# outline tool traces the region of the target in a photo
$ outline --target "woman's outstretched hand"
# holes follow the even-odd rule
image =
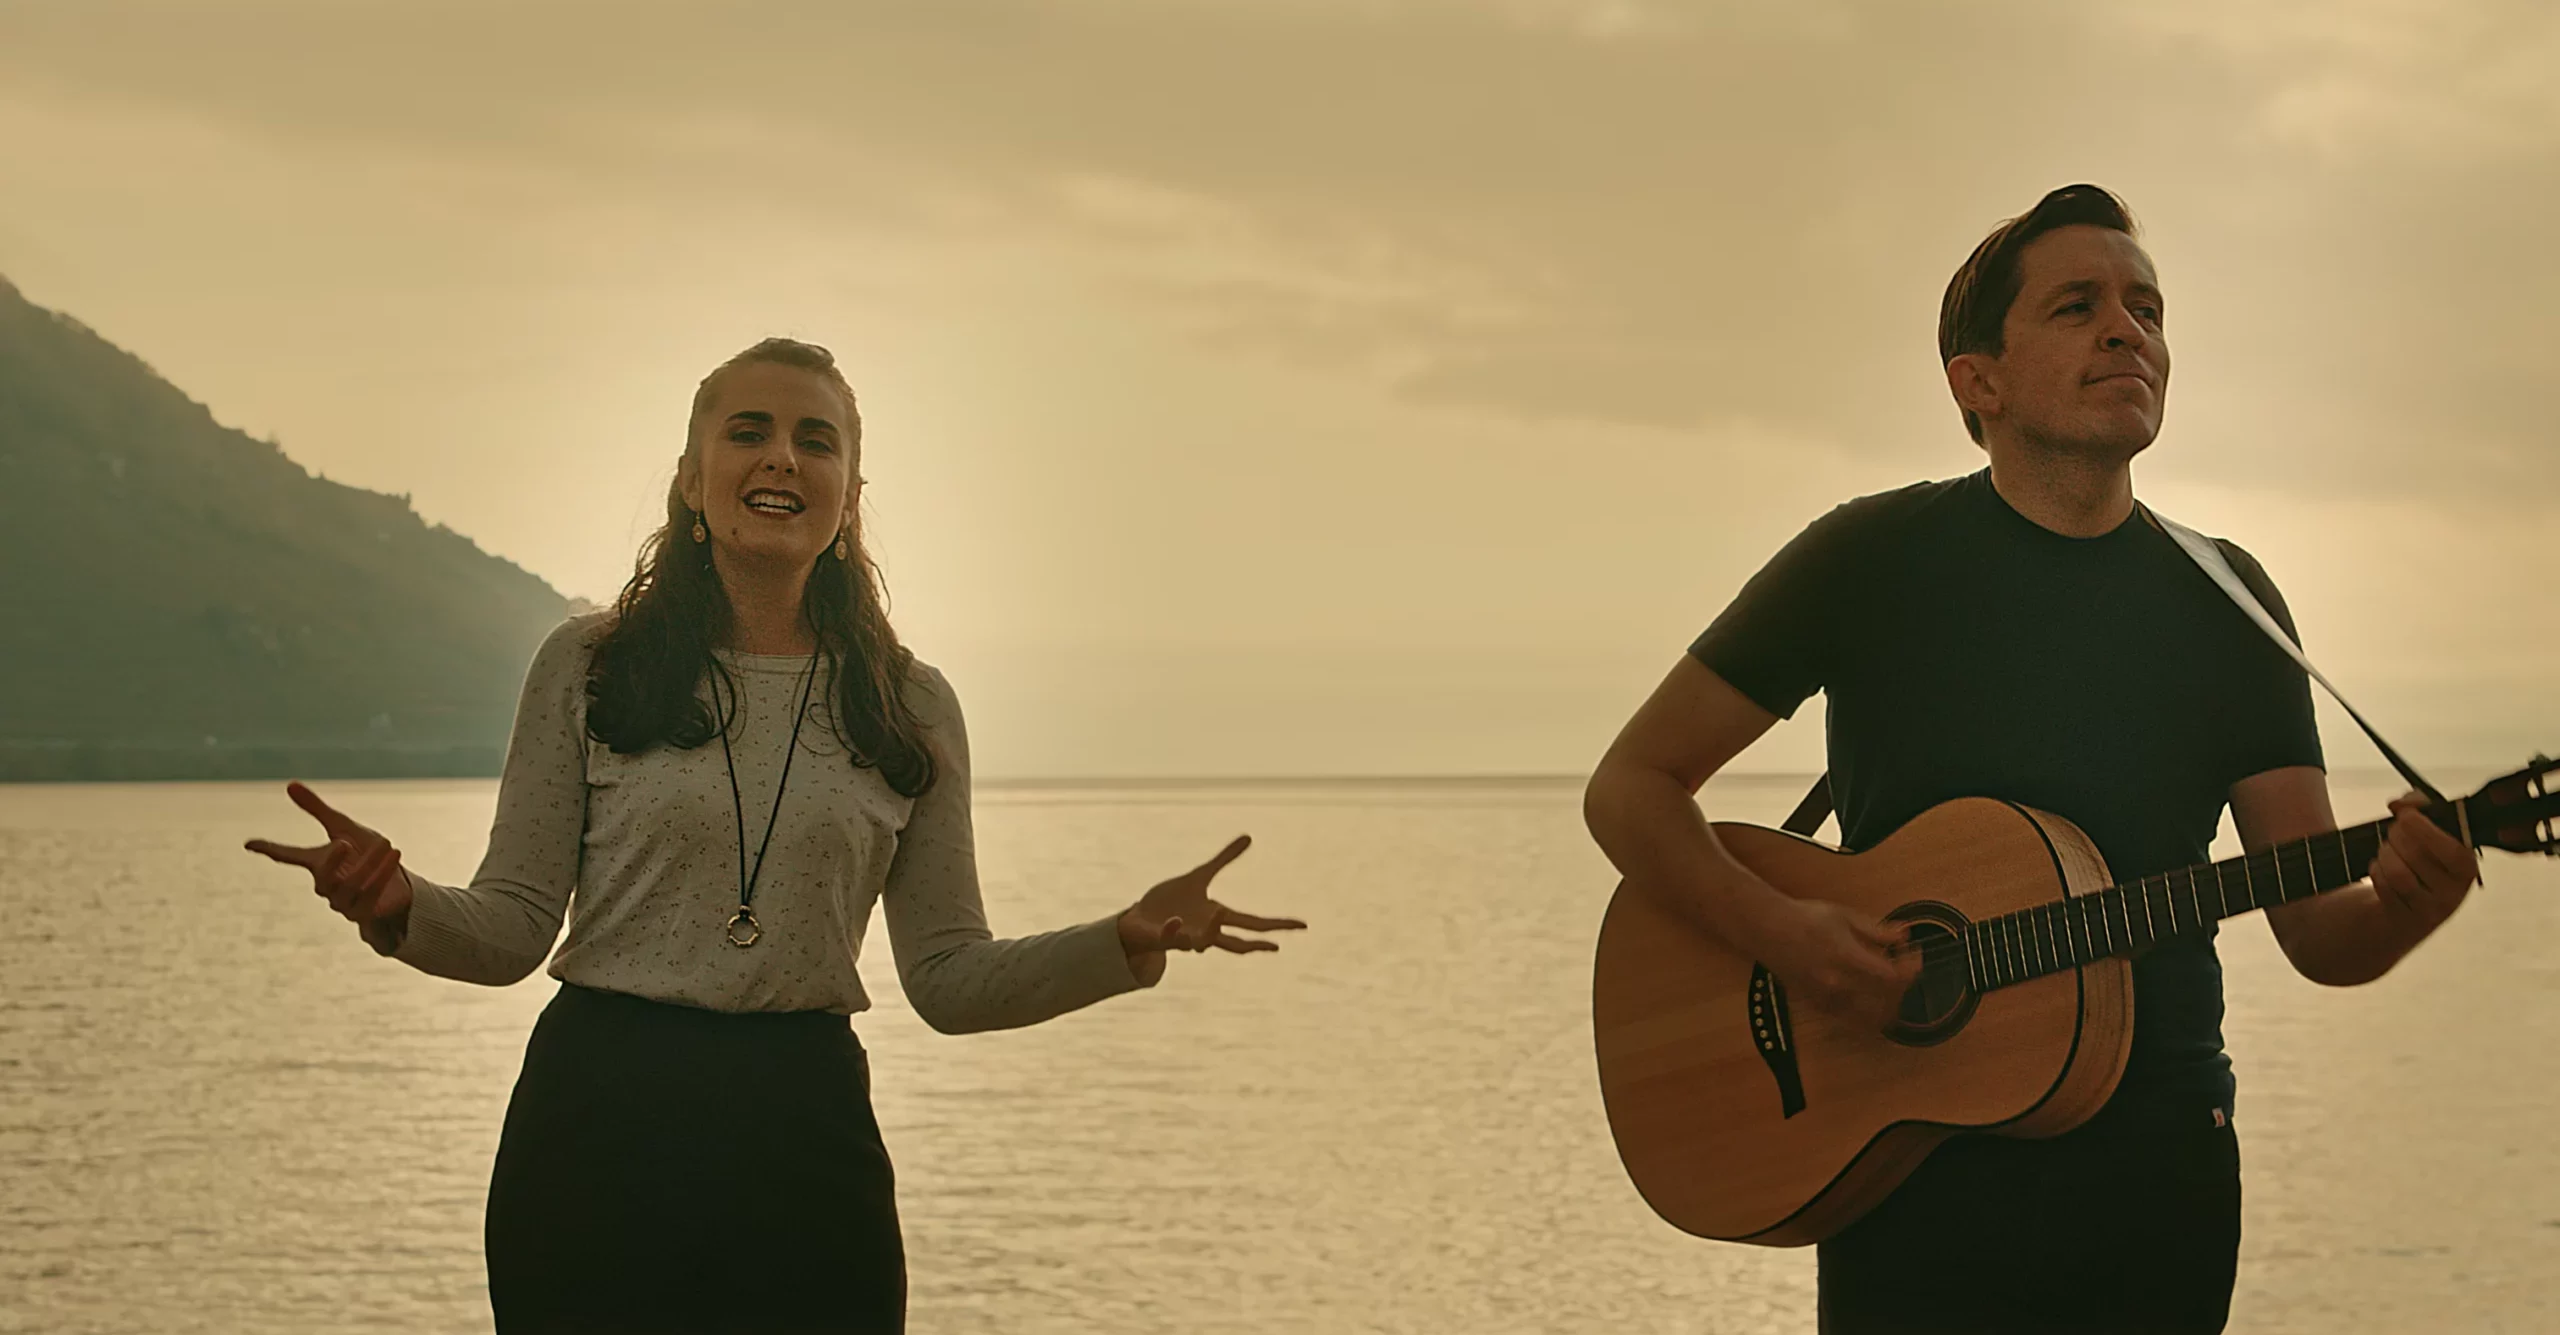
[[[1305,928],[1304,921],[1258,917],[1229,908],[1208,896],[1211,879],[1250,847],[1250,838],[1241,835],[1210,860],[1185,873],[1156,885],[1119,917],[1118,936],[1141,982],[1152,983],[1162,974],[1167,949],[1203,951],[1213,947],[1237,954],[1278,950],[1277,942],[1236,935],[1236,931],[1265,932]]]
[[[262,839],[247,840],[245,848],[281,863],[303,867],[311,873],[315,890],[334,910],[356,924],[365,941],[384,954],[397,947],[405,932],[412,896],[396,849],[386,838],[326,804],[309,788],[298,782],[286,785],[292,801],[319,821],[329,841],[319,846],[289,846]]]

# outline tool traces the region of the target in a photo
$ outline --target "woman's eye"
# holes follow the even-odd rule
[[[763,438],[761,433],[749,428],[741,428],[732,432],[731,439],[741,443],[760,443]]]
[[[832,451],[832,442],[819,438],[809,438],[801,442],[803,447],[814,451],[823,452]]]

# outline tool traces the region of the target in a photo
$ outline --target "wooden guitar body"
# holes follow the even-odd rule
[[[1891,1034],[1862,1030],[1806,1005],[1787,1005],[1782,984],[1642,887],[1621,884],[1602,923],[1595,970],[1594,1021],[1601,1090],[1620,1157],[1643,1198],[1670,1223],[1697,1236],[1770,1245],[1804,1245],[1836,1232],[1884,1198],[1942,1140],[1962,1129],[2033,1138],[2056,1135],[2091,1117],[2112,1093],[2124,1067],[2133,1027],[2130,965],[2108,957],[2012,986],[1979,991],[1939,970],[1911,996]],[[1763,827],[1718,823],[1715,832],[1734,856],[1779,890],[1912,923],[1916,938],[2108,886],[2111,878],[2093,843],[2067,820],[2002,801],[1967,798],[1933,808],[1872,849],[1852,854]]]

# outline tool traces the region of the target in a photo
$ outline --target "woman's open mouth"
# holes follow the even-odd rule
[[[741,500],[747,509],[757,513],[781,517],[797,515],[806,508],[802,499],[794,493],[774,488],[760,488],[749,491]]]

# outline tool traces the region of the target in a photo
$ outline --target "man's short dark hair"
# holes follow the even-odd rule
[[[2021,256],[2035,239],[2060,227],[2090,224],[2137,236],[2136,223],[2123,201],[2102,187],[2086,183],[2065,186],[2049,192],[2030,210],[1995,227],[1953,275],[1942,300],[1938,337],[1942,366],[1965,354],[2000,355],[2004,350],[2004,322],[2022,287]],[[1970,436],[1978,445],[1984,439],[1978,416],[1967,408],[1962,415]]]

